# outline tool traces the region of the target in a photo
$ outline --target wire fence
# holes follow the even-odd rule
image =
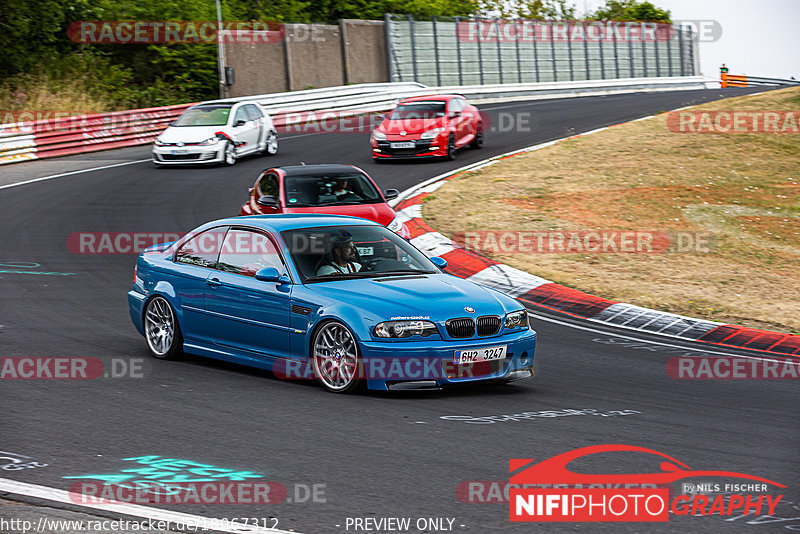
[[[446,18],[416,19],[412,16],[387,14],[385,18],[388,60],[391,82],[412,81],[433,85],[466,85],[571,81],[629,78],[687,76],[696,75],[698,60],[695,34],[691,28],[655,23],[605,21],[561,21]]]

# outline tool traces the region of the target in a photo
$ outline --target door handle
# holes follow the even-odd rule
[[[216,278],[210,278],[206,280],[207,285],[213,288],[219,287],[222,283]]]

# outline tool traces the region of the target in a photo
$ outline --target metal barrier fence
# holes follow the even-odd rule
[[[419,20],[409,15],[387,15],[385,19],[390,80],[394,82],[413,81],[433,85],[464,85],[572,81],[629,78],[695,76],[698,71],[696,36],[691,28],[667,24],[607,21],[562,21],[438,18]]]

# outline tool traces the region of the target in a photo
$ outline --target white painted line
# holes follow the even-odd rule
[[[290,531],[267,528],[253,525],[233,525],[223,520],[139,505],[123,503],[103,504],[75,503],[69,495],[75,495],[67,491],[8,479],[0,478],[0,491],[87,508],[158,521],[166,521],[194,526],[202,528],[206,525],[214,526],[210,530],[235,534],[247,533],[264,534],[290,534]]]
[[[0,189],[4,189],[47,180],[94,171],[124,166],[153,161],[150,159],[142,159],[144,160],[139,160],[108,165],[79,170],[63,173],[37,178],[11,184],[0,186]]]
[[[688,352],[702,352],[706,353],[732,357],[759,360],[776,361],[780,363],[784,363],[788,362],[796,366],[800,366],[800,362],[791,361],[791,355],[786,355],[787,360],[774,360],[775,356],[753,356],[723,352],[707,349],[701,345],[697,347],[693,346],[690,347],[657,341],[638,338],[614,332],[605,331],[568,322],[549,317],[535,313],[528,309],[528,314],[540,320],[599,334],[627,339],[634,341],[682,349]],[[616,328],[618,325],[608,324],[609,328]],[[686,343],[697,343],[687,339]],[[665,335],[663,334],[653,334],[656,335]]]

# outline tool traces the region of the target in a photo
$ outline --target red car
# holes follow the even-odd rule
[[[399,196],[398,190],[389,188],[382,193],[370,176],[358,167],[338,164],[320,164],[277,167],[264,171],[250,189],[248,201],[241,207],[240,214],[244,216],[289,213],[317,213],[354,216],[374,221],[387,227],[402,237],[409,238],[407,227],[386,202]]]
[[[442,157],[452,160],[456,159],[458,149],[468,146],[475,148],[482,148],[484,140],[484,122],[481,113],[461,95],[432,95],[402,99],[394,110],[387,114],[382,123],[371,134],[372,159],[376,162],[393,158],[409,158]]]

